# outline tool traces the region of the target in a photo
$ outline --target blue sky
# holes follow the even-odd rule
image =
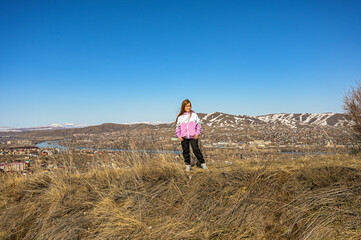
[[[342,112],[343,97],[356,80],[361,80],[361,1],[269,1],[155,1],[140,0],[116,1],[20,1],[0,1],[0,110],[0,126],[25,127],[67,122],[92,125],[108,122],[120,123],[142,121],[174,121],[183,99],[190,98],[194,111],[208,113],[218,111],[231,114],[258,115],[273,113],[303,113]]]

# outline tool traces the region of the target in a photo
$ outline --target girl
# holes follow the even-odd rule
[[[203,169],[208,169],[202,154],[199,148],[198,143],[198,138],[201,133],[201,128],[200,121],[196,113],[191,110],[191,102],[186,98],[182,103],[180,112],[177,117],[176,124],[176,134],[181,143],[183,151],[183,155],[186,165],[186,171],[191,171],[190,156],[190,149],[189,145],[192,145],[193,153],[195,154]]]

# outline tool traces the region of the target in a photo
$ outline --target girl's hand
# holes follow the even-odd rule
[[[199,135],[197,133],[194,137],[194,139],[198,139],[199,137]]]
[[[181,137],[178,138],[179,141],[183,141],[184,139]]]

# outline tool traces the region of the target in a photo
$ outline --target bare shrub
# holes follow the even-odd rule
[[[358,137],[360,140],[361,136],[361,82],[357,81],[355,87],[352,87],[350,91],[345,95],[344,100],[344,109],[345,113],[349,119],[353,122],[352,127],[355,133]]]

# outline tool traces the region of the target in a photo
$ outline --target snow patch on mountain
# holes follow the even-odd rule
[[[0,127],[0,132],[23,132],[39,130],[56,130],[60,129],[79,128],[86,127],[89,125],[82,124],[78,124],[68,123],[62,124],[54,123],[49,125],[36,127],[22,128],[16,128],[4,127]]]
[[[0,132],[23,132],[21,130],[14,128],[4,127],[0,127]]]

